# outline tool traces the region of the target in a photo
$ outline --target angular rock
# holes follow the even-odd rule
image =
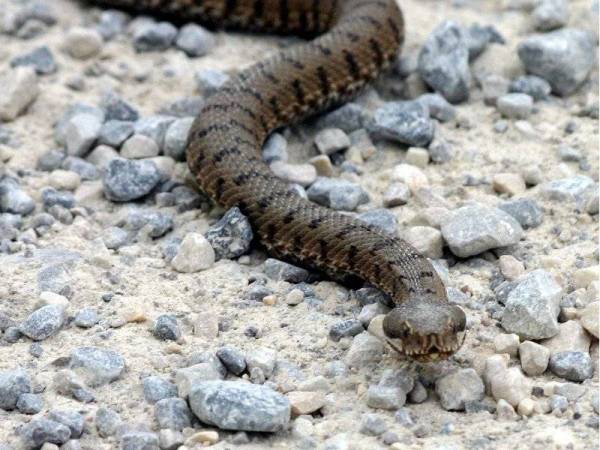
[[[447,410],[464,410],[466,402],[478,401],[483,398],[485,389],[483,382],[473,368],[460,369],[437,380],[435,388],[440,400],[442,407]]]
[[[15,409],[19,398],[21,394],[30,393],[32,389],[31,379],[25,370],[18,368],[17,369],[0,372],[0,408],[7,411]]]
[[[192,273],[211,268],[215,261],[215,252],[207,239],[201,234],[192,232],[187,234],[181,243],[175,257],[171,260],[171,264],[174,269],[180,272],[187,273]]]
[[[571,381],[581,382],[592,377],[594,372],[592,359],[588,353],[580,352],[568,351],[553,354],[550,358],[549,367],[552,372],[558,376]]]
[[[429,109],[420,102],[416,101],[397,101],[395,102],[388,102],[375,111],[372,124],[370,126],[370,131],[374,136],[394,141],[411,146],[425,147],[432,141],[435,129],[433,121],[429,118]]]
[[[160,429],[166,429],[182,430],[184,428],[191,426],[192,418],[192,414],[185,400],[180,398],[165,398],[156,402],[154,412],[155,419],[157,420]]]
[[[37,341],[43,340],[57,333],[63,325],[65,318],[64,306],[60,305],[48,305],[35,310],[19,327],[19,331],[30,338]]]
[[[103,189],[105,194],[110,200],[123,202],[137,199],[146,195],[151,192],[161,179],[161,175],[155,163],[147,160],[133,161],[118,158],[111,160],[107,168],[103,178]]]
[[[519,199],[511,200],[501,203],[498,207],[516,219],[523,228],[534,228],[538,226],[542,223],[544,214],[538,203],[534,199],[521,198]]]
[[[69,364],[69,368],[81,374],[85,379],[87,385],[91,387],[100,386],[107,384],[120,378],[125,370],[125,361],[121,355],[115,351],[96,347],[79,347],[72,351]]]
[[[252,228],[248,220],[236,206],[226,212],[220,220],[209,228],[205,234],[206,238],[213,248],[215,252],[216,260],[223,259],[230,259],[238,257],[248,252],[253,236]]]
[[[209,53],[215,45],[215,38],[208,30],[196,24],[187,24],[181,28],[175,41],[175,45],[189,56],[194,57],[203,56]]]
[[[35,72],[39,75],[44,75],[56,72],[57,68],[53,55],[49,48],[46,45],[36,48],[30,52],[18,56],[12,59],[10,63],[12,67],[29,66],[34,68]]]
[[[38,418],[33,420],[21,428],[19,432],[22,444],[25,449],[35,449],[40,448],[44,443],[58,444],[58,445],[66,443],[69,439],[71,435],[69,428],[58,422],[42,418]]]
[[[34,102],[39,93],[39,88],[36,73],[31,67],[18,67],[10,71],[0,75],[0,86],[4,86],[0,92],[0,120],[7,121],[12,121],[24,112],[28,106]]]

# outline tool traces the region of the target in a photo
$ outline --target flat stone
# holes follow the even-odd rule
[[[292,283],[299,283],[307,280],[309,274],[307,270],[273,258],[268,258],[264,264],[264,273],[270,278],[276,281],[283,280]]]
[[[483,382],[473,368],[467,369],[460,369],[437,380],[435,388],[440,400],[441,406],[447,410],[464,410],[466,401],[477,401],[483,398],[485,389]]]
[[[286,395],[290,403],[292,415],[296,416],[309,414],[313,414],[322,408],[325,404],[325,397],[324,393],[320,392],[292,391],[294,392],[288,392]]]
[[[210,362],[202,362],[177,370],[175,374],[175,380],[179,397],[184,398],[188,398],[193,388],[199,383],[214,380],[220,380],[224,378],[224,374]]]
[[[335,342],[339,342],[343,337],[352,337],[364,331],[364,327],[360,320],[354,319],[348,319],[336,323],[330,327],[329,333],[329,337]]]
[[[377,409],[392,410],[400,409],[406,403],[406,393],[401,389],[397,387],[392,387],[376,385],[369,386],[367,393],[366,402],[369,407]]]
[[[44,45],[45,46],[38,47],[31,51],[13,58],[10,63],[12,67],[29,66],[33,68],[38,75],[45,75],[55,73],[57,69],[56,63],[52,53],[48,47]]]
[[[352,211],[359,205],[368,202],[368,194],[364,191],[360,185],[351,182],[343,179],[339,179],[323,177],[318,177],[316,181],[311,185],[307,191],[307,195],[310,200],[333,209],[339,210]]]
[[[519,199],[511,200],[499,204],[498,207],[516,219],[523,228],[534,228],[538,226],[542,223],[544,215],[543,210],[534,199],[520,198]]]
[[[65,315],[64,306],[60,305],[48,305],[38,309],[28,316],[26,320],[19,326],[19,331],[23,334],[34,340],[38,341],[46,339],[55,334],[59,331],[63,324],[65,319]]]
[[[511,119],[524,119],[528,118],[532,111],[533,107],[533,98],[527,94],[521,93],[509,93],[499,97],[496,104],[499,112],[505,117]]]
[[[7,121],[12,121],[25,112],[28,106],[34,102],[39,93],[39,89],[37,77],[33,68],[29,67],[17,67],[0,75],[0,85],[4,87],[0,93],[0,120]]]
[[[442,225],[442,234],[452,252],[458,256],[465,257],[476,255],[490,249],[517,244],[524,232],[518,222],[505,212],[496,208],[492,208],[481,204],[471,204],[453,211],[449,220]]]
[[[369,115],[365,108],[356,103],[348,102],[342,106],[320,117],[318,121],[318,127],[322,129],[327,128],[338,128],[347,133],[350,133],[361,128],[364,128],[369,120]]]
[[[396,216],[388,210],[382,209],[374,209],[360,214],[356,217],[364,222],[392,236],[396,236],[398,229],[398,225]]]
[[[192,232],[187,234],[180,245],[176,255],[171,261],[172,267],[179,272],[192,273],[211,268],[215,261],[215,253],[209,241],[201,234]]]
[[[433,121],[430,119],[428,107],[417,101],[396,101],[386,103],[375,111],[372,124],[370,127],[370,132],[377,137],[387,139],[411,146],[425,147],[432,141],[435,127]]]
[[[379,339],[367,332],[363,332],[354,337],[351,346],[344,359],[346,364],[351,367],[364,367],[372,363],[378,362],[382,358],[384,347],[383,343]]]
[[[158,437],[155,433],[143,431],[131,431],[122,435],[120,441],[122,450],[159,450]]]
[[[107,384],[120,378],[125,370],[125,361],[121,355],[115,351],[96,347],[79,347],[72,351],[69,364],[69,368],[79,373],[85,378],[86,382],[90,387],[100,386]]]
[[[274,161],[269,166],[271,170],[277,177],[289,182],[297,184],[303,187],[307,187],[314,183],[317,178],[317,172],[315,167],[311,164],[291,164],[281,161]]]
[[[581,382],[592,377],[594,372],[593,363],[589,354],[582,352],[567,351],[553,354],[550,358],[549,367],[552,372],[556,375],[571,381]]]
[[[557,334],[549,339],[543,341],[541,344],[549,350],[552,355],[562,352],[579,352],[588,353],[590,348],[591,340],[587,333],[580,323],[576,320],[569,320],[559,324]]]
[[[289,424],[291,408],[289,399],[265,386],[235,381],[209,381],[200,383],[194,387],[190,395],[190,406],[195,415],[203,422],[214,425],[222,429],[267,432],[276,432]]]
[[[103,178],[103,189],[105,194],[110,200],[123,202],[138,199],[148,194],[157,185],[161,178],[160,172],[154,162],[145,160],[137,161],[132,161],[124,159],[115,159],[110,161]]]

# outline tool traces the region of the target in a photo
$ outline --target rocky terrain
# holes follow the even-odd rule
[[[300,196],[360,218],[406,240],[431,259],[446,284],[450,301],[466,310],[468,332],[464,346],[448,361],[424,365],[401,359],[380,340],[382,319],[389,308],[388,298],[369,286],[353,291],[322,276],[271,258],[253,243],[252,227],[238,209],[223,211],[197,190],[184,162],[186,133],[205,100],[235,72],[299,39],[209,30],[195,24],[167,23],[73,1],[0,0],[0,449],[250,449],[577,449],[598,448],[598,329],[600,291],[598,245],[598,2],[585,0],[402,0],[408,30],[404,50],[393,69],[351,103],[271,135],[262,152],[274,173],[294,184]]]

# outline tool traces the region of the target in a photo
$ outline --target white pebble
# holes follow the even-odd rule
[[[177,253],[171,262],[172,267],[179,272],[188,273],[196,272],[210,268],[215,263],[215,254],[211,245],[202,234],[192,232],[187,234],[180,245]]]
[[[20,67],[11,70],[0,76],[0,86],[3,86],[0,90],[0,120],[11,121],[18,117],[37,97],[39,93],[39,89],[37,77],[34,71],[31,67]]]
[[[65,37],[64,45],[66,50],[73,58],[80,59],[86,59],[95,55],[101,50],[103,43],[102,37],[97,31],[92,28],[87,28],[75,27],[68,31]]]

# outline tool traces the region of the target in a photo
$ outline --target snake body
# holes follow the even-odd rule
[[[465,317],[461,309],[448,303],[445,288],[430,262],[405,241],[382,232],[366,223],[315,204],[299,196],[283,181],[273,175],[260,158],[261,146],[273,130],[348,99],[379,74],[397,55],[404,38],[403,16],[395,0],[104,0],[99,3],[176,15],[183,19],[256,30],[319,36],[308,43],[291,48],[238,73],[217,92],[210,97],[193,124],[188,138],[187,159],[189,167],[204,190],[216,201],[227,208],[236,206],[248,217],[259,240],[274,256],[311,268],[359,277],[387,293],[397,306],[384,318],[383,327],[387,340],[398,352],[423,361],[445,358],[457,350],[464,339]]]

